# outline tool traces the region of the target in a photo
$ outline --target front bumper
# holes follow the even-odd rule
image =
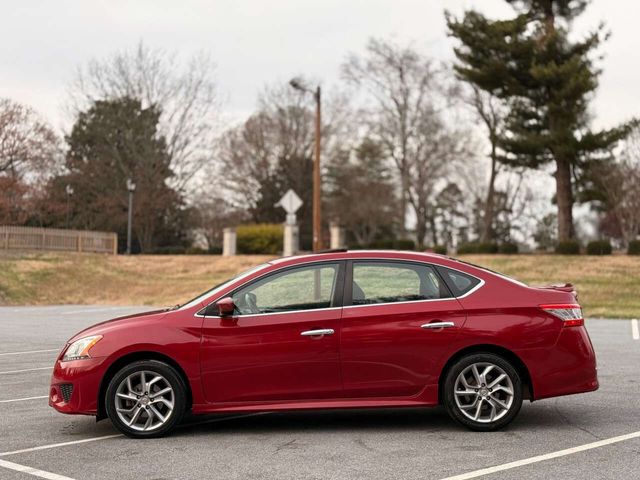
[[[49,396],[49,405],[61,413],[74,414],[96,415],[98,407],[98,397],[100,384],[104,371],[104,357],[93,358],[63,362],[57,359],[52,375]]]

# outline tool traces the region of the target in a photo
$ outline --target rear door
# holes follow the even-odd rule
[[[409,397],[421,393],[425,387],[437,385],[441,359],[451,354],[452,344],[465,320],[464,311],[434,267],[426,263],[388,260],[355,260],[348,262],[345,284],[345,306],[343,311],[341,341],[341,362],[345,396],[357,398],[372,397]]]
[[[339,396],[342,389],[340,377],[339,346],[341,308],[345,263],[333,261],[317,263],[283,269],[240,288],[232,294],[237,309],[232,317],[211,316],[204,319],[201,352],[202,381],[207,401],[219,403],[234,403],[296,400],[329,398]]]

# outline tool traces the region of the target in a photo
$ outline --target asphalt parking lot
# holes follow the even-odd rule
[[[97,423],[90,417],[60,415],[46,404],[52,363],[63,343],[79,329],[105,319],[145,309],[141,307],[98,307],[62,306],[58,307],[0,307],[0,479],[48,478],[53,480],[78,479],[173,479],[200,478],[233,479],[469,479],[474,478],[525,479],[640,479],[640,343],[636,325],[627,320],[588,320],[587,325],[598,355],[600,391],[524,404],[520,415],[506,430],[492,433],[472,433],[453,423],[442,409],[364,410],[225,415],[190,418],[171,437],[152,440],[131,440],[118,434],[108,420]]]

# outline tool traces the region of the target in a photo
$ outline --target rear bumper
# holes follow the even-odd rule
[[[61,413],[93,415],[97,415],[98,394],[103,372],[103,364],[105,357],[63,362],[57,361],[54,367],[49,394],[49,405]],[[63,393],[63,388],[67,389],[67,399]],[[72,390],[69,397],[68,390]]]
[[[530,366],[535,365],[530,372],[532,379],[534,400],[558,396],[594,391],[599,388],[596,359],[595,352],[585,327],[568,327],[562,329],[557,342],[551,349],[538,350],[534,352],[529,352],[533,358],[526,358],[525,362]]]

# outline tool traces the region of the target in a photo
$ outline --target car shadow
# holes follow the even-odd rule
[[[191,415],[186,418],[178,430],[172,435],[192,435],[197,433],[218,434],[268,433],[281,433],[307,431],[327,432],[346,431],[421,431],[426,433],[433,432],[471,432],[451,419],[442,406],[433,408],[397,408],[312,410],[200,415]],[[518,415],[511,424],[500,431],[515,434],[519,432],[549,430],[559,431],[580,428],[577,424],[566,419],[573,413],[569,407],[563,413],[557,407],[542,404],[525,404]]]

